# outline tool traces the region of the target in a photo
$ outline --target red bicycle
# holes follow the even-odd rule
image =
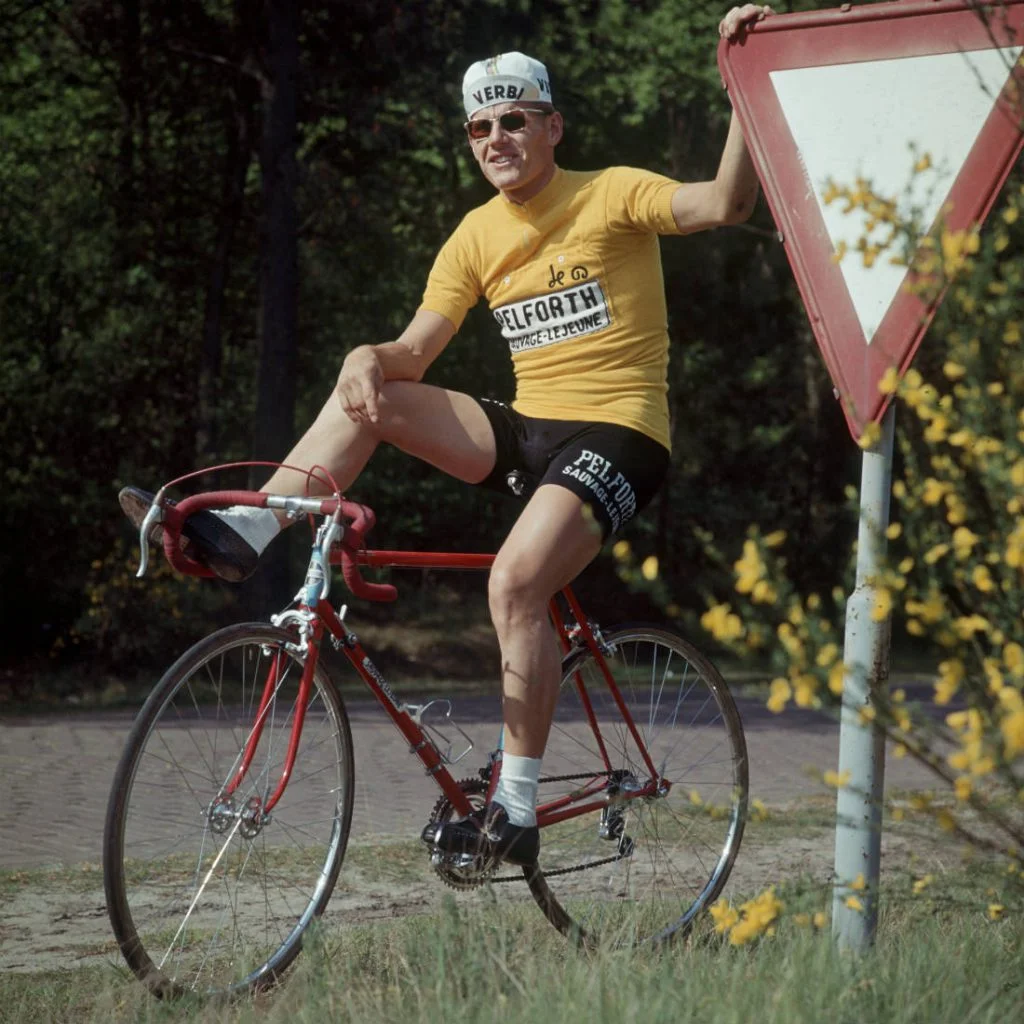
[[[135,974],[160,996],[190,991],[225,993],[272,985],[300,951],[304,932],[328,904],[346,853],[353,807],[354,759],[349,721],[337,682],[346,661],[372,693],[442,794],[425,817],[423,834],[482,805],[495,781],[500,750],[473,776],[457,780],[450,770],[473,746],[440,710],[448,701],[412,705],[399,699],[327,596],[334,564],[355,596],[374,601],[394,600],[395,587],[363,580],[360,566],[487,569],[494,555],[367,550],[364,537],[375,521],[369,508],[342,499],[278,496],[246,491],[206,492],[167,505],[163,489],[140,530],[144,574],[148,529],[162,518],[165,556],[180,572],[210,576],[209,570],[186,557],[178,544],[183,521],[198,510],[250,504],[315,517],[316,529],[305,581],[292,606],[265,623],[245,623],[218,630],[192,647],[162,677],[136,718],[113,781],[104,834],[104,876],[110,919],[121,950]],[[740,846],[747,812],[748,767],[741,721],[726,684],[709,660],[673,631],[652,624],[598,628],[567,586],[549,608],[565,652],[560,697],[544,761],[537,814],[542,833],[539,865],[515,870],[468,854],[449,855],[428,844],[423,850],[440,879],[457,890],[487,886],[501,900],[532,896],[551,923],[577,943],[660,944],[684,933],[724,886]]]

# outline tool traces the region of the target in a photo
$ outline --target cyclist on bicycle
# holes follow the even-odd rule
[[[560,655],[548,618],[548,600],[592,561],[609,535],[621,529],[656,494],[670,463],[666,376],[668,355],[667,315],[657,236],[691,232],[746,220],[755,205],[759,184],[734,116],[715,180],[688,184],[625,166],[590,173],[561,170],[554,158],[564,128],[545,65],[516,51],[475,63],[464,74],[463,93],[469,146],[483,173],[499,194],[467,215],[437,255],[420,308],[398,340],[354,348],[345,359],[334,391],[285,462],[299,467],[325,466],[343,490],[348,489],[382,440],[462,480],[522,497],[526,504],[498,553],[489,578],[489,606],[501,650],[504,744],[499,780],[490,804],[467,819],[446,824],[435,839],[448,852],[474,851],[522,864],[536,861],[539,843],[535,809],[539,773],[559,687]],[[421,383],[424,374],[458,330],[467,311],[484,296],[512,353],[517,397],[511,406]],[[244,579],[287,520],[266,509],[238,508],[192,516],[182,532],[191,554],[227,579]],[[719,25],[720,35],[733,40],[771,8],[748,4],[731,9]],[[266,493],[306,493],[307,476],[282,468],[265,483]],[[138,526],[153,496],[128,487],[120,496],[123,509]]]

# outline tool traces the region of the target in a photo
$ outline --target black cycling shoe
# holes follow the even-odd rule
[[[207,510],[202,510],[188,517],[183,526],[181,536],[183,553],[188,557],[206,566],[222,579],[232,582],[241,582],[250,576],[258,566],[259,557],[251,545],[234,530],[220,517]],[[154,494],[134,487],[124,487],[117,496],[122,510],[135,527],[139,529],[153,502]],[[149,532],[148,541],[158,545],[163,544],[163,526],[157,522]],[[177,504],[171,499],[166,499],[169,505]]]
[[[509,822],[507,813],[501,804],[492,802],[461,820],[429,827],[423,838],[447,853],[459,853],[483,856],[491,860],[526,866],[536,864],[539,851],[539,830],[537,826],[518,826]]]

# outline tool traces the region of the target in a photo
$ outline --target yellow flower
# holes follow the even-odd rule
[[[856,891],[864,891],[866,888],[866,882],[863,873],[858,873],[855,879],[850,883],[850,888]]]
[[[912,887],[914,894],[919,894],[934,881],[934,875],[930,874],[926,874],[922,878],[915,880]]]
[[[755,583],[765,575],[766,568],[760,557],[756,543],[749,539],[744,542],[742,557],[733,565],[738,577],[735,589],[740,593],[749,593],[753,590]]]
[[[702,615],[700,622],[702,627],[717,639],[724,641],[734,640],[743,635],[743,629],[742,624],[738,616],[733,613],[729,604],[719,604],[714,606]]]
[[[987,907],[987,915],[990,920],[995,921],[1000,919],[1005,914],[1005,906],[1001,904],[993,903]]]
[[[799,637],[794,633],[793,628],[790,622],[782,622],[777,629],[777,634],[782,645],[790,656],[791,661],[798,663],[803,663],[804,657],[804,653],[803,644]]]
[[[947,704],[958,689],[965,675],[965,670],[962,662],[957,659],[948,659],[939,664],[939,677],[935,683],[935,702],[940,705]]]
[[[986,593],[992,591],[995,586],[990,574],[988,567],[984,565],[978,565],[973,569],[971,578],[974,585],[978,590]]]
[[[976,545],[979,540],[979,536],[966,527],[960,526],[954,532],[952,538],[956,556],[962,560],[967,558],[972,548]]]
[[[925,152],[917,161],[914,166],[914,173],[923,173],[932,167],[932,161],[929,153]]]
[[[1019,211],[1016,206],[1010,205],[1003,212],[1002,216],[1005,223],[1012,224],[1016,222],[1019,216]]]
[[[955,619],[953,624],[956,634],[960,639],[969,640],[973,637],[975,633],[986,632],[990,629],[991,625],[985,618],[977,614],[969,616],[959,617]]]
[[[924,489],[922,493],[922,500],[927,505],[936,505],[941,501],[943,496],[948,488],[948,484],[942,483],[935,479],[928,477],[924,483]]]
[[[751,597],[754,603],[773,604],[777,601],[778,595],[774,587],[766,579],[759,579],[754,585],[751,593]]]
[[[722,898],[717,901],[710,909],[711,916],[715,923],[715,932],[721,934],[726,932],[739,921],[739,914],[726,899]]]
[[[844,902],[845,906],[848,908],[858,912],[862,912],[864,908],[863,904],[856,896],[848,896]]]
[[[954,789],[957,800],[965,802],[970,798],[972,791],[972,783],[969,777],[965,776],[959,776],[954,782]]]
[[[774,894],[774,889],[770,888],[752,900],[741,905],[742,918],[738,923],[733,925],[729,933],[730,944],[741,945],[761,934],[774,934],[774,923],[785,906]]]
[[[1002,652],[1003,660],[1011,673],[1015,676],[1024,678],[1024,648],[1019,644],[1015,642],[1011,642],[1004,647]]]
[[[893,756],[898,759],[901,759],[905,757],[907,753],[907,747],[903,744],[896,744],[893,748]]]
[[[781,545],[786,540],[786,532],[783,530],[777,530],[770,533],[763,538],[765,546],[769,548],[775,548]]]
[[[621,560],[627,559],[631,552],[631,547],[628,541],[624,540],[618,540],[612,548],[612,554],[616,559]]]
[[[831,692],[837,696],[841,696],[843,692],[844,682],[846,671],[845,665],[838,660],[829,671],[828,676],[828,687]]]
[[[858,438],[857,443],[860,448],[866,450],[875,447],[881,439],[881,430],[878,422],[870,422],[865,427],[860,437]]]
[[[884,395],[889,395],[893,394],[897,391],[899,383],[899,374],[895,367],[889,367],[885,372],[879,382],[878,387],[879,392]]]
[[[924,432],[924,439],[930,443],[937,443],[945,440],[947,435],[948,421],[944,415],[940,413],[935,415],[929,425]]]
[[[794,697],[796,704],[800,707],[813,707],[818,705],[816,694],[818,682],[813,675],[804,673],[797,676],[793,683]]]
[[[891,612],[893,603],[891,591],[885,587],[879,587],[876,591],[874,603],[871,613],[871,618],[873,621],[880,622],[888,618]]]
[[[810,927],[811,923],[811,918],[810,914],[804,913],[798,913],[793,915],[792,921],[797,927],[804,928]]]
[[[909,573],[914,567],[914,562],[913,558],[908,556],[903,559],[898,566],[899,573],[905,574]]]
[[[792,695],[792,691],[789,682],[785,679],[780,677],[773,680],[770,685],[770,695],[767,702],[768,709],[774,713],[779,713],[785,708],[786,704]]]
[[[641,573],[645,580],[652,581],[658,577],[658,560],[656,556],[652,555],[646,558],[642,564],[641,569]]]
[[[955,830],[956,826],[955,820],[951,814],[944,809],[937,811],[935,817],[937,823],[942,831],[951,833]]]
[[[919,602],[911,600],[907,601],[905,607],[907,614],[919,617],[926,623],[935,624],[944,616],[945,608],[941,594],[934,590],[929,592],[926,602]]]
[[[933,565],[949,551],[949,546],[946,544],[939,544],[934,546],[924,554],[924,559],[927,564]]]
[[[831,642],[824,645],[819,651],[815,659],[816,663],[819,667],[827,667],[832,665],[836,660],[839,655],[839,649],[837,644]]]
[[[1017,710],[1003,717],[1000,723],[1000,729],[1003,736],[1004,746],[1004,755],[1007,760],[1012,760],[1024,751],[1024,710]]]
[[[898,523],[892,523],[886,529],[885,534],[888,539],[897,539],[902,533],[902,526]]]
[[[944,362],[943,369],[944,375],[951,380],[957,380],[965,376],[966,372],[966,367],[951,360]]]
[[[847,784],[850,778],[850,771],[847,769],[840,773],[830,770],[824,771],[822,779],[825,784],[833,788],[842,788]]]

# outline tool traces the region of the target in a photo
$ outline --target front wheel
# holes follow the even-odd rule
[[[598,809],[543,827],[538,869],[524,869],[532,894],[551,923],[580,944],[636,945],[661,943],[686,932],[699,912],[717,897],[726,881],[739,849],[747,812],[748,770],[746,747],[738,711],[721,675],[699,651],[672,631],[654,626],[639,625],[619,628],[603,635],[604,653],[598,658],[587,648],[572,651],[565,660],[559,701],[545,754],[538,794],[538,810],[557,815],[587,803],[601,803]],[[606,669],[622,697],[621,708],[607,682]],[[636,728],[634,737],[622,706]]]
[[[321,661],[316,666],[293,772],[281,800],[267,816],[259,813],[276,787],[285,763],[305,660],[292,633],[261,624],[243,624],[216,632],[182,656],[158,683],[137,718],[116,771],[108,807],[104,840],[104,876],[110,919],[122,952],[133,971],[159,996],[192,991],[221,994],[269,986],[298,954],[305,929],[323,910],[334,887],[347,844],[353,804],[353,753],[348,719],[338,691]],[[263,726],[248,769],[231,791],[257,721]]]

